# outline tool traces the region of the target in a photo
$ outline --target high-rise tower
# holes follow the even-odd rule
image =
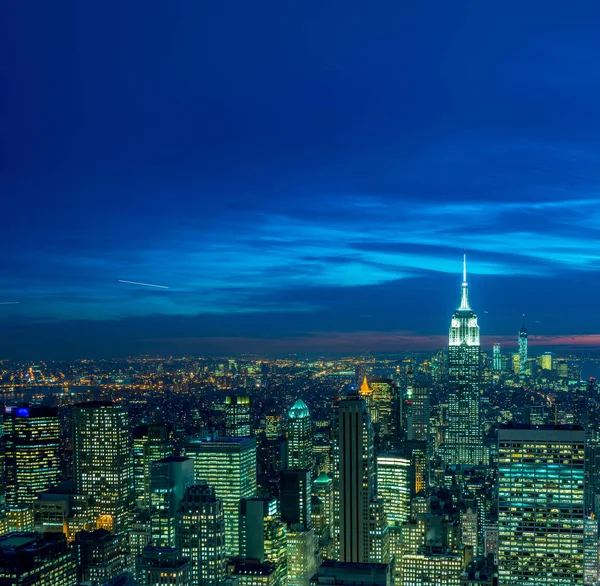
[[[498,372],[503,370],[502,358],[501,349],[500,343],[497,342],[493,344],[493,370]]]
[[[288,456],[287,469],[298,469],[311,470],[313,464],[312,445],[312,428],[309,410],[306,404],[299,398],[289,411]]]
[[[523,375],[526,373],[528,356],[528,335],[527,330],[525,326],[525,317],[523,313],[523,321],[521,329],[520,328],[518,337],[519,345],[519,356],[520,374]]]
[[[92,498],[97,527],[108,529],[115,533],[122,533],[128,529],[128,518],[134,496],[132,448],[128,410],[123,406],[111,402],[98,401],[78,404],[73,407],[74,487],[77,494]]]
[[[249,396],[231,395],[227,395],[225,403],[226,437],[247,437],[251,436],[251,402]]]
[[[368,562],[370,558],[370,504],[375,495],[375,468],[373,434],[370,417],[364,399],[359,395],[350,395],[339,402],[335,422],[335,450],[336,454],[335,513],[339,534],[339,560],[343,562]]]
[[[448,403],[448,429],[444,451],[445,464],[479,464],[483,459],[482,433],[480,421],[480,331],[476,315],[471,308],[469,302],[465,255],[463,262],[463,280],[461,290],[461,301],[452,318],[449,334],[448,367],[449,398]]]

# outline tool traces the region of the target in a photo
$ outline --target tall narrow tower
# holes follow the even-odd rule
[[[528,356],[528,335],[527,330],[525,326],[525,316],[523,313],[523,321],[521,329],[520,328],[518,337],[519,343],[519,354],[520,374],[523,375],[526,373]]]
[[[449,374],[448,428],[444,456],[445,464],[479,464],[483,459],[482,434],[480,420],[480,332],[476,315],[470,307],[468,296],[468,289],[465,254],[463,261],[463,280],[461,290],[461,303],[453,315],[449,332],[448,364]]]
[[[289,420],[288,447],[288,469],[298,469],[311,470],[313,462],[312,445],[312,428],[309,410],[303,400],[298,399],[288,412]]]
[[[370,558],[370,505],[375,495],[375,467],[372,425],[365,401],[359,394],[347,396],[339,402],[335,422],[335,434],[334,438],[337,464],[336,469],[335,504],[337,523],[339,530],[339,560],[343,562],[366,563]]]

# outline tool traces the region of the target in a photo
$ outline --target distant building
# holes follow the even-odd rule
[[[521,328],[519,331],[518,341],[519,343],[519,370],[522,375],[526,374],[527,367],[528,361],[528,335],[527,330],[525,327],[525,320],[523,315],[523,323]]]
[[[493,371],[499,372],[503,370],[503,362],[500,343],[493,343]]]
[[[540,358],[540,365],[542,370],[546,370],[548,371],[552,370],[553,364],[552,356],[552,352],[545,352]]]

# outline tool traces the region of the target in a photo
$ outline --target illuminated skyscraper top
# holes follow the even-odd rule
[[[469,303],[468,294],[468,288],[466,264],[466,253],[463,258],[463,280],[461,288],[461,301],[459,306],[453,315],[449,335],[449,346],[460,346],[464,345],[471,346],[479,346],[480,342],[479,325],[478,327],[477,316],[472,310]]]
[[[482,433],[480,419],[480,332],[476,315],[471,308],[469,302],[465,255],[463,259],[463,280],[461,290],[461,302],[452,317],[449,333],[448,364],[448,427],[444,449],[444,459],[446,464],[479,464],[483,459]]]

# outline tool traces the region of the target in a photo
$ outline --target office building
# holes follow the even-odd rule
[[[64,535],[60,534],[42,537],[35,533],[10,533],[0,536],[0,584],[8,586],[75,586],[77,582],[76,560],[73,554],[69,549]]]
[[[191,578],[190,563],[189,559],[182,556],[180,551],[176,548],[165,548],[148,546],[136,560],[136,570],[137,584],[140,586],[192,586]]]
[[[256,496],[257,484],[256,439],[247,437],[227,437],[209,436],[194,440],[186,445],[186,454],[194,460],[194,474],[196,484],[205,481],[214,488],[216,497],[222,501],[224,513],[226,542],[226,552],[229,557],[239,555],[239,514],[240,500],[244,498],[252,498]]]
[[[503,586],[517,586],[521,584],[536,584],[552,586],[571,586],[584,583],[584,430],[574,426],[539,426],[513,425],[499,427],[498,434],[499,475],[498,480],[498,546],[499,584]]]
[[[247,437],[251,436],[251,402],[249,396],[228,395],[225,400],[225,433],[227,437]]]
[[[11,432],[6,457],[6,500],[9,505],[31,505],[36,499],[39,493],[58,484],[60,475],[60,447],[61,433],[58,409],[49,407],[32,407],[25,406],[10,409],[8,415]]]
[[[388,523],[392,525],[399,525],[407,521],[410,516],[410,503],[412,494],[411,485],[411,460],[401,452],[389,452],[377,456],[377,494],[383,501]]]
[[[343,562],[366,563],[370,560],[370,504],[375,495],[375,468],[373,434],[370,418],[365,401],[360,395],[354,394],[340,400],[335,414],[334,447],[335,460],[334,507],[339,547],[339,560]]]
[[[420,586],[424,585],[447,586],[461,586],[461,574],[463,561],[460,553],[438,551],[434,552],[424,549],[415,554],[405,554],[400,561],[400,570],[399,574],[401,586]]]
[[[410,400],[411,414],[411,424],[408,428],[406,438],[409,441],[418,441],[427,442],[429,439],[430,415],[430,410],[429,389],[427,383],[420,378],[416,378],[412,387],[412,391]],[[396,445],[393,449],[397,449]]]
[[[295,469],[312,470],[313,464],[312,435],[312,425],[308,406],[299,398],[288,412],[288,446],[287,469]]]
[[[222,501],[216,497],[214,489],[205,482],[201,482],[187,488],[177,510],[177,545],[184,557],[189,558],[190,562],[191,585],[218,586],[225,579],[226,568],[225,535],[225,522]]]
[[[152,543],[159,547],[176,547],[175,541],[176,525],[175,512],[187,488],[194,483],[194,464],[190,457],[170,456],[161,460],[154,461],[150,464],[151,514],[151,531]]]
[[[92,510],[97,528],[104,528],[114,533],[126,532],[134,497],[133,482],[132,440],[130,433],[128,411],[124,406],[109,402],[90,402],[75,405],[72,412],[74,471],[74,487],[77,494],[89,497],[92,503]]]
[[[449,333],[448,362],[448,389],[449,393],[448,412],[448,425],[444,450],[444,460],[446,464],[478,464],[484,460],[482,430],[480,418],[480,332],[476,315],[470,307],[469,300],[465,258],[463,262],[463,279],[460,304],[453,316]]]
[[[303,530],[298,526],[289,528],[287,534],[287,586],[308,586],[310,579],[314,574],[316,570],[315,554],[316,548],[315,538],[313,530]]]

